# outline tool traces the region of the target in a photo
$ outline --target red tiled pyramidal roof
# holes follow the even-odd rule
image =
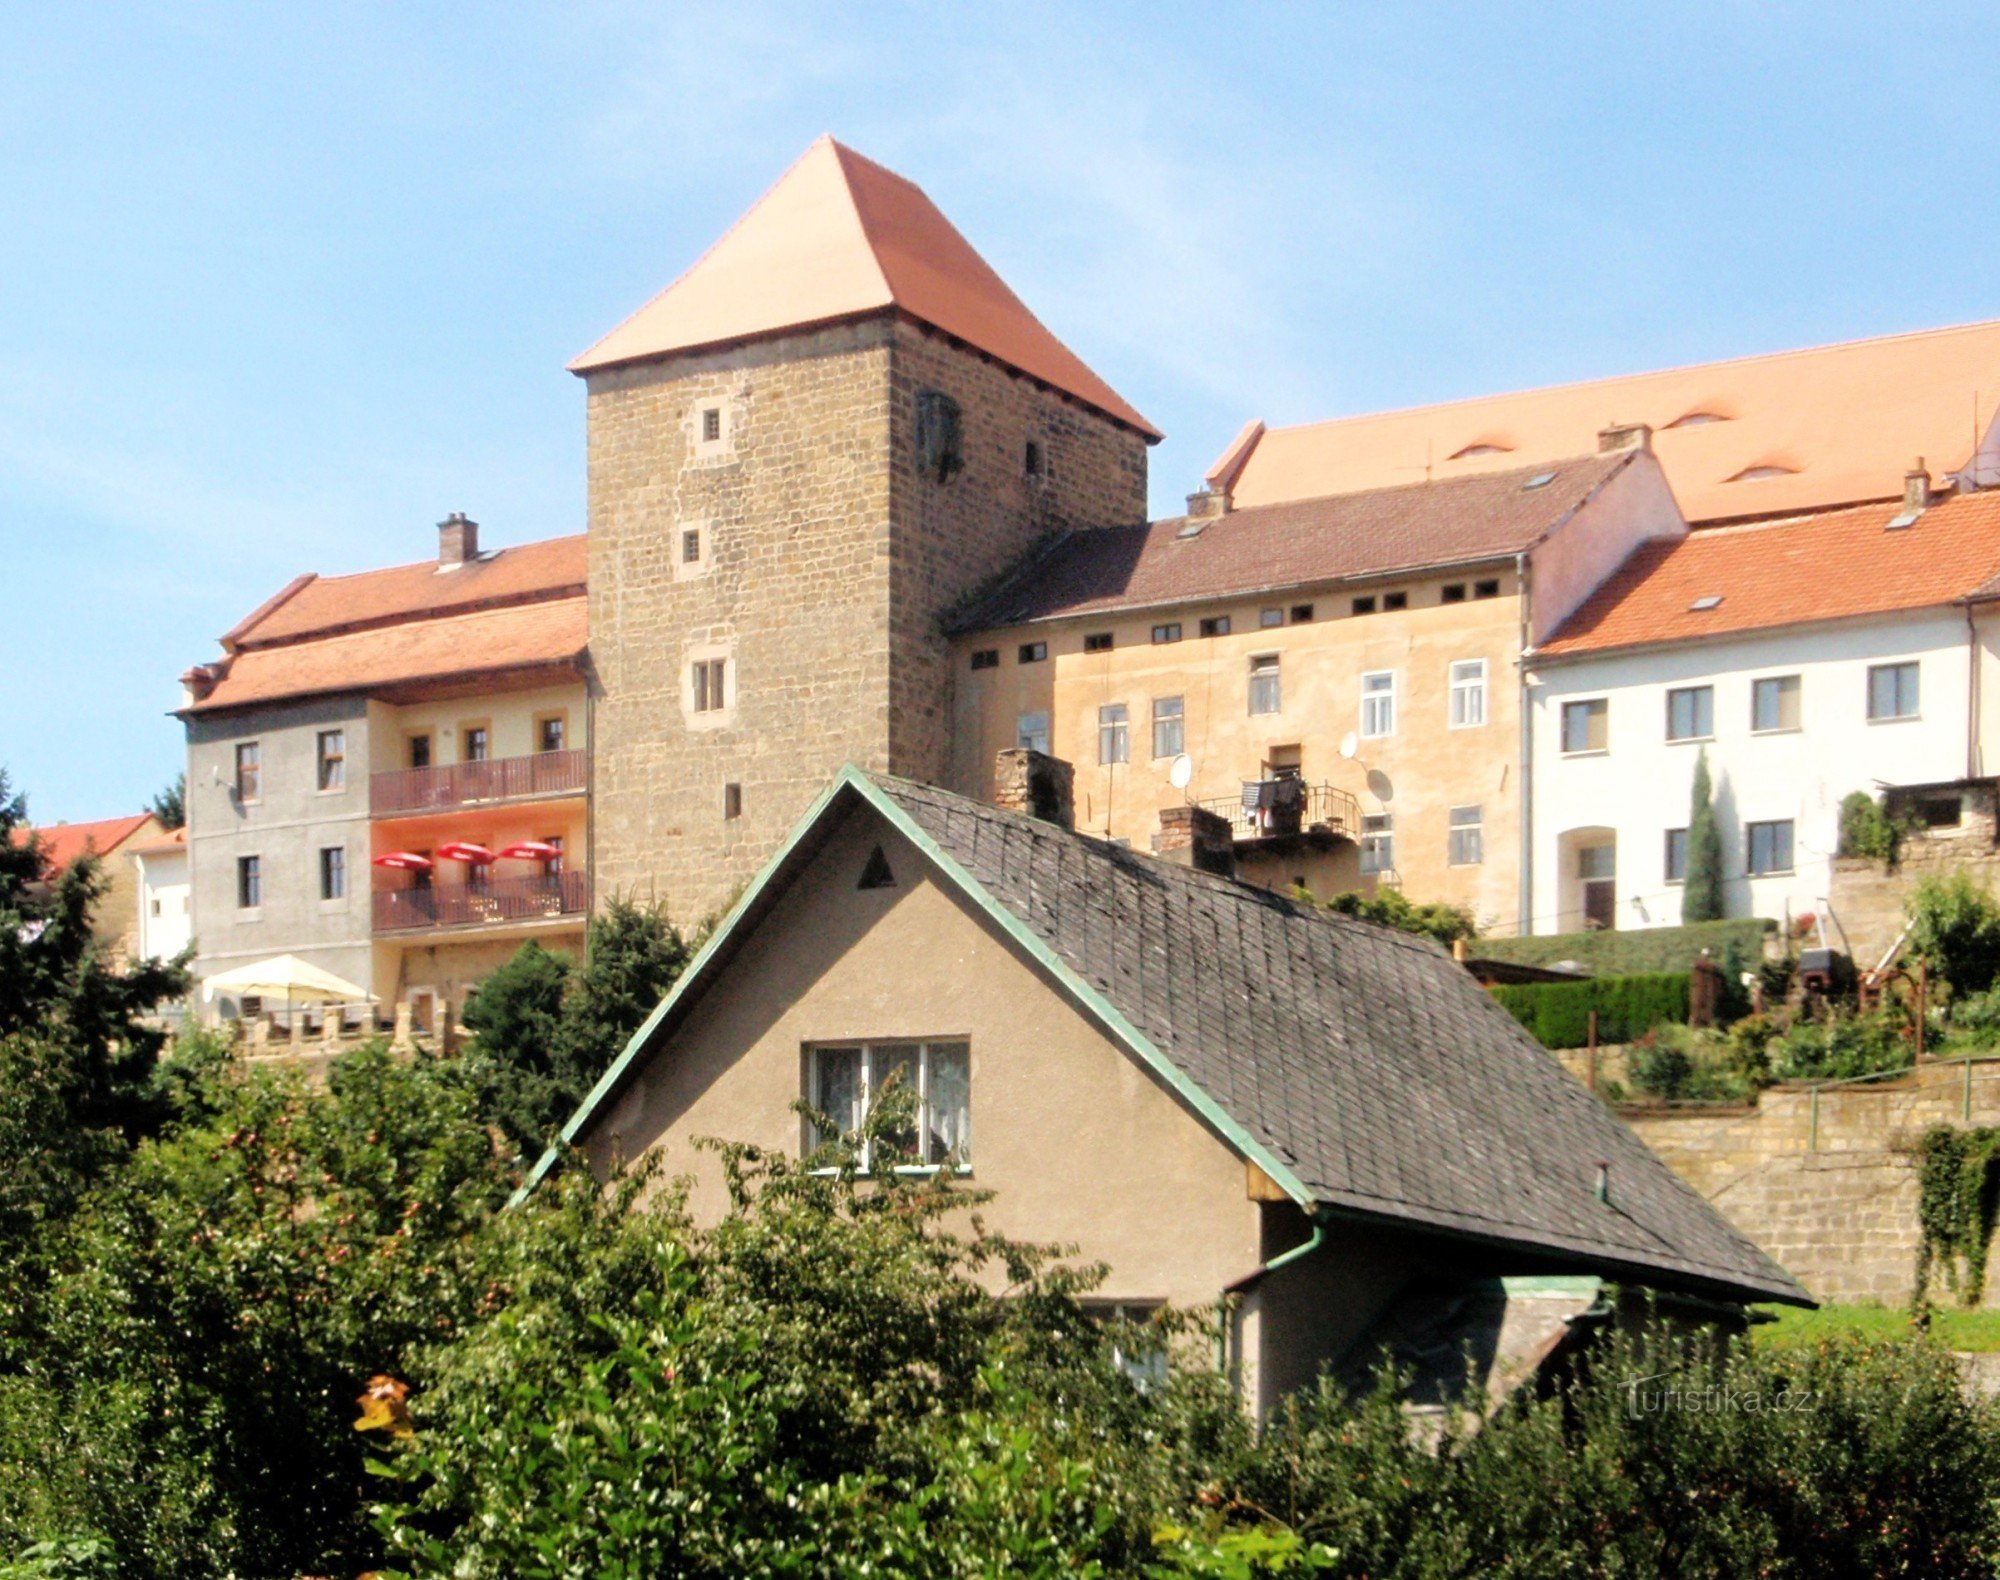
[[[1948,497],[1899,529],[1887,525],[1902,514],[1901,505],[1872,505],[1775,522],[1705,530],[1677,540],[1652,540],[1640,545],[1556,631],[1537,653],[1561,656],[1943,605],[1974,596],[2000,571],[2000,491]]]
[[[579,374],[674,353],[898,309],[1155,440],[1161,434],[1043,325],[915,184],[824,136],[682,277],[569,364]]]

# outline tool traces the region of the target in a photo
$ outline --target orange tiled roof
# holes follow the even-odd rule
[[[186,846],[186,830],[184,826],[168,831],[157,839],[131,848],[130,855],[153,855],[183,853]]]
[[[2000,441],[1992,437],[2000,395],[2000,320],[1271,430],[1240,455],[1241,435],[1210,472],[1217,477],[1235,465],[1234,502],[1246,506],[1385,486],[1430,473],[1440,479],[1519,467],[1588,451],[1608,424],[1647,423],[1654,428],[1654,448],[1688,520],[1695,523],[1835,508],[1900,495],[1903,475],[1918,456],[1940,475],[1968,466],[1981,443],[1977,482],[2000,482]]]
[[[272,646],[253,646],[220,661],[221,674],[210,691],[183,710],[194,713],[312,695],[375,690],[507,670],[577,663],[587,645],[587,599],[573,596],[421,619]]]
[[[1642,453],[1629,450],[1525,470],[1242,509],[1200,522],[1178,517],[1147,524],[1075,531],[1024,562],[1014,575],[951,622],[954,631],[969,632],[1096,612],[1170,606],[1495,559],[1527,550]]]
[[[152,813],[143,813],[81,823],[62,824],[34,829],[33,833],[39,837],[50,873],[62,871],[88,848],[101,856],[110,855],[152,820]],[[13,842],[24,845],[30,830],[15,829]]]
[[[228,650],[301,640],[308,636],[431,615],[464,612],[479,607],[582,593],[586,580],[586,538],[581,534],[499,549],[449,571],[440,571],[435,560],[335,577],[301,576],[222,638]]]
[[[1907,529],[1887,530],[1901,506],[1871,505],[1783,521],[1709,530],[1676,539],[1643,543],[1538,650],[1543,655],[1568,655],[1944,605],[1973,596],[2000,568],[2000,491],[1952,496],[1926,510]],[[1697,611],[1695,601],[1720,596],[1717,606]]]
[[[1039,321],[915,184],[824,136],[684,275],[569,365],[580,374],[629,362],[897,308],[1155,440],[1161,435]]]

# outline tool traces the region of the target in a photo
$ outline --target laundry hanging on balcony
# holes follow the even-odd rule
[[[434,865],[430,858],[419,853],[406,851],[395,851],[374,857],[372,865],[404,871],[431,871]]]
[[[480,866],[491,864],[495,859],[493,852],[481,845],[467,841],[449,841],[438,845],[436,853],[438,858]]]

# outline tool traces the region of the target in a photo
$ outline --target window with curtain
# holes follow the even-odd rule
[[[962,1039],[877,1041],[821,1046],[809,1050],[809,1103],[835,1127],[836,1134],[815,1132],[808,1144],[821,1145],[860,1130],[871,1111],[894,1091],[908,1092],[915,1102],[908,1125],[899,1126],[890,1138],[899,1166],[964,1168],[971,1164],[969,1044]],[[873,1168],[876,1160],[864,1150],[863,1168]]]

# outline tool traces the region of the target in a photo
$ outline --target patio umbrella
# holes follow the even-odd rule
[[[533,861],[547,861],[559,858],[562,854],[562,848],[546,841],[524,840],[504,847],[497,854],[497,859],[509,859]]]
[[[404,851],[394,851],[373,858],[373,865],[399,870],[420,871],[430,871],[434,865],[431,859],[419,853]]]
[[[462,862],[473,865],[488,865],[495,859],[493,853],[485,847],[474,842],[453,840],[445,842],[437,847],[436,854],[441,859]]]
[[[373,997],[363,988],[292,955],[284,954],[206,978],[203,983],[204,1001],[212,1001],[218,991],[238,996],[274,997],[286,997],[288,1017],[295,1003],[347,1003],[372,1001]]]

